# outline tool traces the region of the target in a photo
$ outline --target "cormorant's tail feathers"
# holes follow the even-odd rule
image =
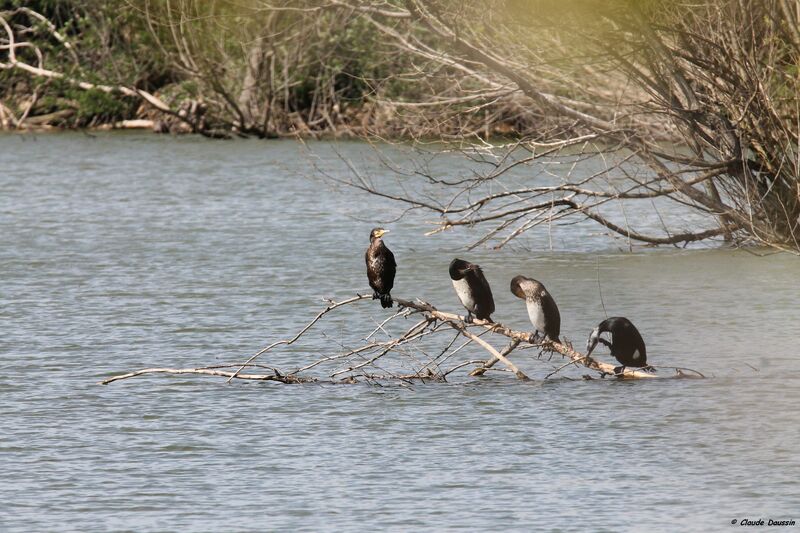
[[[380,297],[381,304],[383,308],[391,308],[393,305],[393,301],[389,293],[386,294],[382,294],[378,297]]]

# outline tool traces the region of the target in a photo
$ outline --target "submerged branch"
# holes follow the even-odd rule
[[[289,375],[284,375],[277,372],[270,374],[243,374],[238,371],[234,372],[220,370],[208,368],[185,368],[181,369],[171,368],[150,368],[119,375],[115,375],[98,383],[104,385],[117,381],[131,378],[147,374],[163,373],[168,374],[194,374],[225,377],[245,380],[268,381],[275,381],[287,384],[307,383],[316,381],[315,379],[306,377],[300,377]]]
[[[371,383],[377,380],[399,380],[407,383],[412,379],[446,381],[446,377],[456,370],[473,365],[478,365],[469,375],[481,376],[499,361],[520,380],[526,381],[530,379],[509,357],[517,347],[534,347],[542,352],[557,353],[568,359],[567,363],[544,378],[549,378],[570,365],[581,366],[599,373],[600,377],[611,374],[619,379],[696,378],[705,377],[697,371],[674,367],[661,367],[665,369],[675,369],[674,373],[658,373],[636,368],[625,368],[623,372],[615,373],[616,366],[599,361],[577,351],[569,343],[538,339],[530,332],[513,330],[499,323],[476,319],[467,323],[463,316],[439,310],[429,303],[419,300],[393,299],[400,309],[389,318],[421,314],[421,319],[399,336],[393,336],[382,327],[389,321],[384,319],[381,328],[389,339],[382,341],[375,340],[372,333],[362,338],[364,345],[336,354],[328,354],[311,361],[291,372],[283,372],[274,367],[254,363],[255,359],[277,346],[293,344],[303,338],[324,315],[341,307],[369,298],[361,294],[338,302],[327,300],[329,304],[291,338],[274,342],[251,357],[244,363],[209,366],[198,368],[149,368],[110,377],[99,383],[105,384],[124,379],[155,373],[208,375],[228,378],[226,382],[236,379],[279,382],[289,384],[317,382],[340,383],[357,383],[361,377]],[[406,348],[413,348],[422,354],[426,354],[419,346],[419,340],[448,330],[457,330],[457,338],[447,340],[441,353],[422,362]],[[471,342],[489,352],[490,358],[486,361],[469,358],[460,362],[451,362],[451,368],[443,372],[438,367]],[[305,374],[307,370],[343,359],[357,357],[364,357],[363,361],[332,372],[327,379]],[[391,354],[413,361],[413,371],[392,372],[378,366],[378,361]],[[499,351],[488,341],[489,337],[509,339],[507,346]],[[270,374],[242,373],[246,367],[270,369]],[[439,360],[454,344],[458,337],[466,338],[466,342]],[[480,329],[481,333],[473,333],[472,328]],[[237,368],[233,372],[224,368]]]

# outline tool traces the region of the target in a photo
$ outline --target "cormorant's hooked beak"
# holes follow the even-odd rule
[[[376,234],[377,237],[379,238],[383,236],[385,234],[390,232],[390,230],[384,229],[380,229]]]
[[[597,328],[595,328],[590,335],[589,339],[587,341],[587,350],[586,357],[590,356],[592,352],[598,344],[599,337],[599,333]]]
[[[470,264],[470,265],[460,269],[458,271],[462,279],[467,276],[470,272],[476,272],[480,269],[479,268],[478,266],[474,264]]]

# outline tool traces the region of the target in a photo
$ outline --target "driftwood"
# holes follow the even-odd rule
[[[156,127],[156,121],[148,119],[133,119],[129,120],[124,120],[112,123],[99,125],[96,129],[101,130],[132,129],[143,129],[154,130]]]
[[[316,381],[315,379],[295,376],[285,376],[275,369],[272,374],[246,374],[221,370],[216,367],[203,367],[201,368],[185,368],[181,369],[169,368],[150,368],[111,377],[99,383],[105,385],[120,380],[147,374],[161,373],[172,374],[195,374],[261,381],[277,381],[287,384],[304,383]]]
[[[42,115],[28,116],[25,121],[20,120],[19,128],[27,125],[34,126],[34,127],[48,125],[54,122],[65,120],[75,114],[75,110],[71,109],[65,109]]]
[[[476,367],[468,374],[475,377],[482,376],[500,362],[504,368],[499,370],[513,373],[519,380],[530,380],[528,376],[508,358],[516,348],[534,348],[540,353],[560,354],[566,361],[544,377],[546,381],[572,365],[596,372],[598,377],[612,376],[618,379],[704,378],[701,373],[690,369],[663,366],[656,372],[630,368],[615,374],[615,365],[599,361],[575,350],[568,342],[556,342],[539,338],[528,332],[513,330],[499,323],[476,319],[469,323],[460,315],[439,310],[429,303],[419,300],[414,301],[395,298],[398,310],[385,319],[363,338],[360,346],[320,357],[289,371],[282,371],[277,368],[256,363],[256,359],[278,347],[296,344],[327,314],[345,306],[365,300],[371,301],[369,296],[359,294],[338,302],[327,300],[328,305],[291,338],[273,342],[241,363],[190,368],[149,368],[109,377],[99,383],[106,384],[125,379],[154,373],[207,375],[235,379],[279,382],[286,384],[297,384],[313,382],[352,383],[363,381],[374,384],[387,379],[409,384],[412,380],[429,381],[446,381],[448,375],[467,366]],[[455,337],[447,343],[438,355],[430,356],[420,346],[420,339],[452,330],[456,331]],[[469,344],[479,345],[491,356],[485,360],[469,359],[460,361],[444,371],[444,365]],[[381,359],[390,354],[404,358],[403,362],[413,361],[412,372],[393,372],[382,367]],[[414,316],[420,318],[401,335],[391,335],[386,329],[389,323],[399,318],[408,318]],[[344,366],[331,370],[326,379],[309,374],[312,369],[343,363]],[[489,340],[498,337],[508,339],[508,344],[501,350],[497,350]],[[250,367],[268,369],[271,373],[257,374],[243,372]],[[385,334],[388,340],[377,340],[378,334]],[[454,348],[457,339],[462,339],[463,343]],[[420,361],[420,353],[427,357],[426,361]]]

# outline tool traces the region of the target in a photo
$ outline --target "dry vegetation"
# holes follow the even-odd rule
[[[493,239],[500,245],[539,225],[574,216],[586,217],[624,238],[649,244],[683,244],[716,237],[732,243],[753,243],[800,252],[800,112],[797,95],[800,54],[800,0],[717,0],[687,4],[663,1],[574,2],[497,0],[487,2],[334,0],[214,2],[195,0],[158,0],[41,2],[6,2],[0,13],[0,121],[9,129],[53,123],[84,126],[103,122],[139,126],[121,119],[145,118],[159,131],[189,131],[215,137],[341,134],[388,138],[434,138],[456,142],[491,170],[466,180],[450,181],[420,171],[418,178],[438,185],[453,201],[437,205],[411,195],[394,199],[439,214],[442,230],[461,225],[486,227],[483,242]],[[560,185],[523,187],[487,195],[476,194],[483,187],[565,149],[584,154],[615,154],[645,170],[632,173],[617,164],[581,183],[566,177]],[[651,202],[657,198],[678,202],[706,215],[713,224],[691,231],[666,227],[658,235],[607,218],[600,208],[610,202]],[[505,151],[482,144],[499,133],[514,139]],[[374,194],[387,194],[355,177],[351,184]]]
[[[735,243],[755,243],[795,252],[800,251],[800,114],[798,110],[798,71],[800,52],[797,27],[800,3],[787,0],[761,2],[719,1],[688,4],[665,2],[558,3],[549,1],[472,3],[407,0],[398,6],[357,3],[365,18],[404,52],[443,66],[437,73],[451,76],[452,86],[471,80],[474,114],[495,102],[498,94],[511,93],[526,99],[526,106],[547,115],[554,127],[521,136],[507,151],[478,157],[491,168],[484,174],[458,182],[439,180],[442,189],[451,190],[451,202],[435,205],[424,199],[396,195],[393,199],[441,214],[441,230],[460,225],[487,225],[486,238],[505,243],[535,226],[576,214],[591,219],[624,238],[650,244],[683,244],[718,236]],[[523,187],[480,195],[470,193],[491,182],[501,186],[502,176],[512,168],[530,164],[565,147],[585,153],[620,154],[619,160],[635,162],[643,172],[630,173],[617,164],[580,183],[565,177],[560,185]],[[665,227],[662,235],[644,234],[606,218],[598,208],[611,201],[647,202],[665,197],[716,219],[714,227],[677,232]],[[441,117],[461,102],[440,94]],[[386,194],[359,178],[350,184],[375,194]],[[481,131],[465,129],[461,139],[477,138]],[[437,178],[422,171],[422,179],[431,182]]]

